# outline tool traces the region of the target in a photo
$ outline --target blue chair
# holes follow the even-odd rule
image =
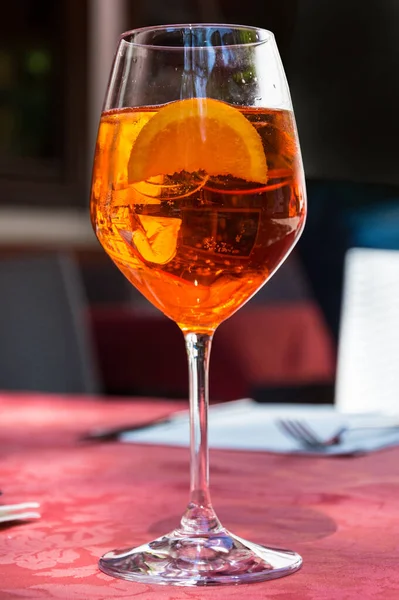
[[[388,203],[382,202],[378,205],[368,208],[364,208],[355,212],[350,213],[348,220],[352,235],[352,246],[357,247],[392,250],[399,250],[399,200],[392,200]]]

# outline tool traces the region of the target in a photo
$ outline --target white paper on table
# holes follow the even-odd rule
[[[306,449],[301,444],[284,433],[278,423],[280,418],[303,418],[322,437],[332,435],[343,425],[364,426],[377,424],[388,425],[393,423],[393,419],[382,415],[342,415],[333,405],[260,404],[250,399],[243,399],[232,402],[211,406],[209,412],[209,447],[218,448],[288,453],[297,452],[316,455],[337,455],[349,453],[363,453],[399,444],[399,429],[362,429],[344,434],[343,443],[329,448],[322,452]],[[181,446],[189,446],[189,425],[188,414],[180,413],[169,422],[123,434],[120,439],[124,442]],[[399,423],[399,417],[395,422]]]
[[[395,414],[399,413],[399,251],[391,250],[378,250],[363,248],[353,248],[348,251],[345,262],[343,303],[340,330],[335,404],[341,412],[352,413],[383,412]]]

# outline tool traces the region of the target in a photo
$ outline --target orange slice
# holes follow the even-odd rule
[[[158,264],[165,264],[171,260],[176,254],[178,233],[181,225],[181,219],[175,218],[156,217],[144,215],[138,215],[143,229],[138,229],[133,232],[132,241],[140,254],[146,261]]]
[[[160,185],[163,181],[163,177],[157,177],[151,182],[143,182],[139,185],[135,186],[129,186],[127,166],[132,147],[141,129],[152,118],[155,113],[149,111],[133,115],[129,112],[119,114],[119,123],[115,130],[115,116],[110,116],[109,118],[114,127],[109,132],[115,136],[114,145],[114,151],[112,157],[113,190],[112,202],[114,206],[119,206],[137,204],[160,204],[161,200],[157,197],[160,195]],[[106,144],[107,140],[104,141],[108,123],[104,122],[102,128],[100,128],[98,143],[106,148]],[[108,142],[108,146],[112,145],[112,140]],[[103,134],[101,129],[105,129]],[[106,151],[103,155],[107,156]]]
[[[206,98],[195,98],[174,102],[161,108],[140,131],[132,148],[128,165],[128,177],[130,185],[160,175],[171,175],[182,172],[193,173],[204,171],[210,176],[221,176],[228,175],[238,178],[263,184],[267,182],[267,163],[261,139],[255,128],[238,109],[219,101]]]

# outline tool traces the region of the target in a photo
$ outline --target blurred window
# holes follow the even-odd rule
[[[86,51],[87,25],[86,21],[87,3],[83,0],[10,0],[2,9],[2,18],[0,22],[0,204],[77,205],[83,202],[87,172],[86,120]]]

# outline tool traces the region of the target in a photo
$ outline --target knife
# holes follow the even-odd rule
[[[138,423],[111,428],[102,428],[94,429],[84,434],[80,437],[80,441],[116,441],[123,434],[128,432],[141,430],[162,424],[168,423],[172,420],[171,416],[142,423]]]

